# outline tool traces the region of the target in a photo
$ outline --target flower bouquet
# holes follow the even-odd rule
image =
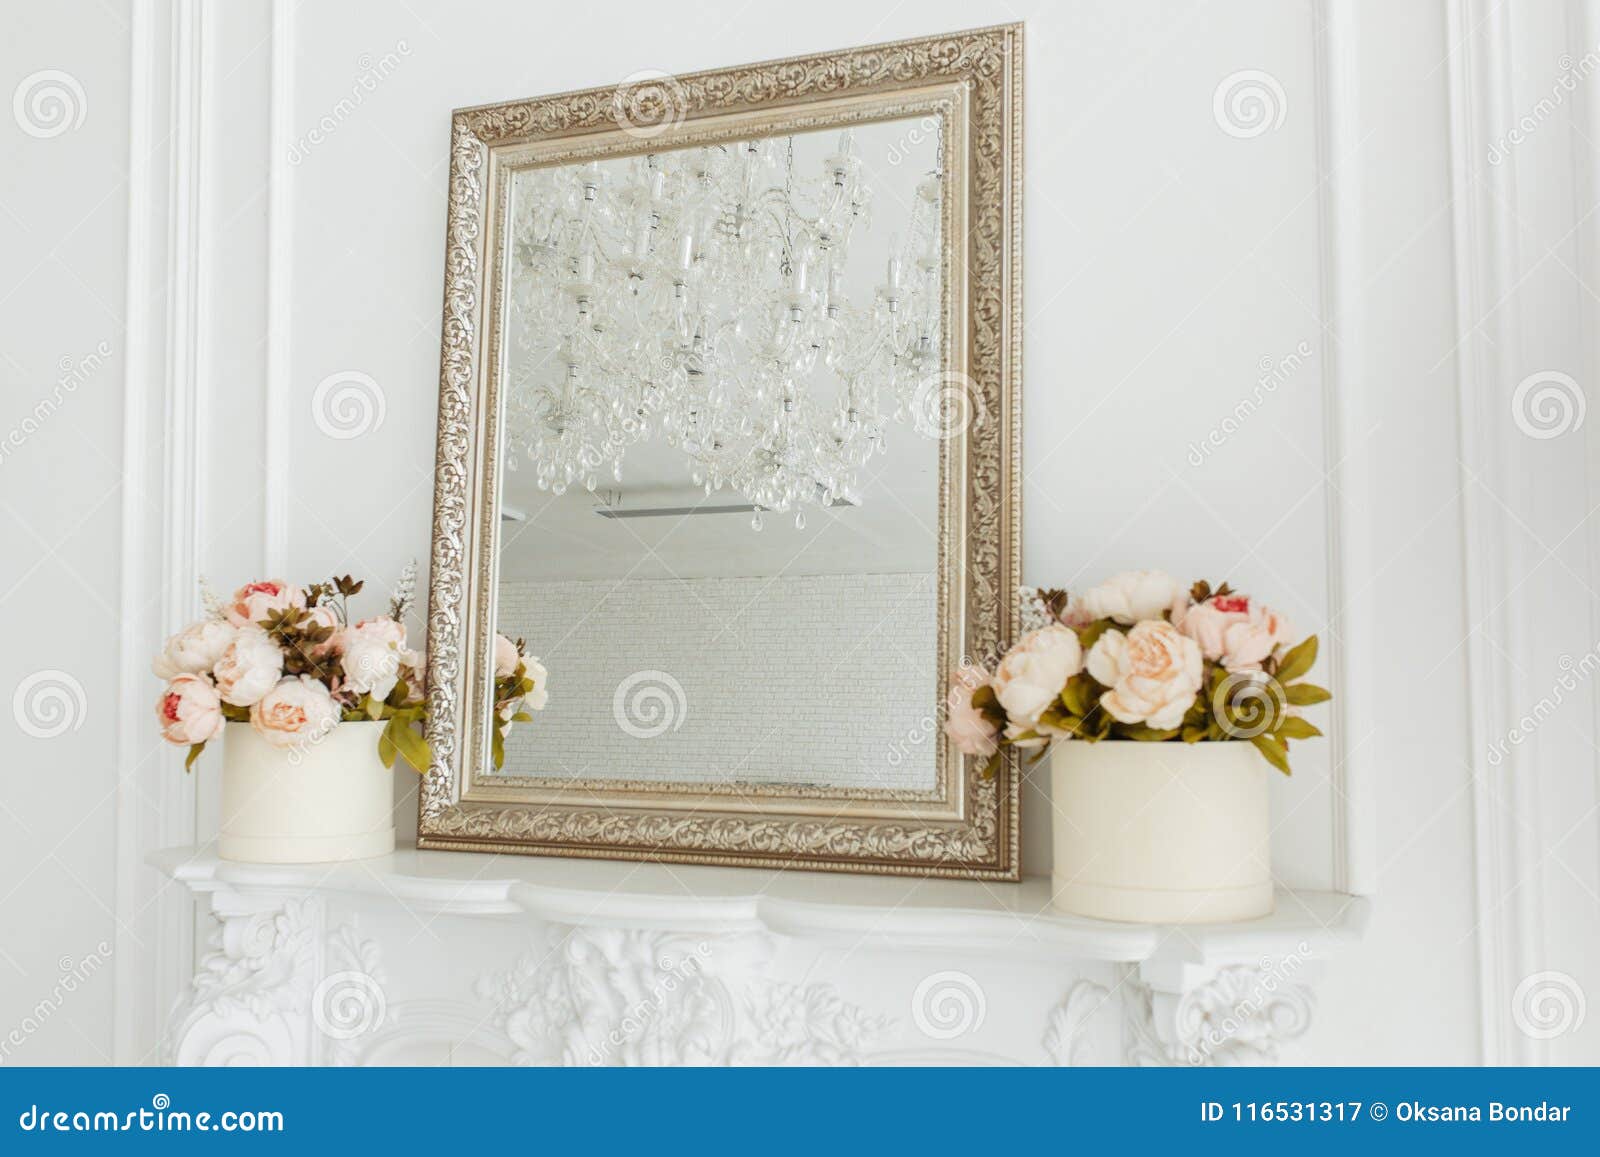
[[[1081,914],[1161,922],[1243,918],[1271,911],[1272,893],[1267,861],[1268,803],[1261,761],[1288,775],[1290,743],[1323,734],[1300,710],[1331,699],[1326,689],[1303,680],[1318,659],[1315,635],[1296,643],[1285,616],[1228,586],[1200,581],[1186,588],[1161,571],[1123,573],[1074,597],[1059,589],[1033,592],[1025,611],[1027,632],[1001,657],[992,675],[981,665],[965,666],[952,678],[945,732],[960,751],[986,760],[991,773],[1007,746],[1051,756],[1053,805],[1065,820],[1055,830],[1057,905]]]
[[[163,738],[188,747],[187,770],[211,741],[225,734],[221,847],[225,858],[289,861],[350,858],[384,853],[393,847],[392,789],[385,774],[400,760],[420,774],[429,767],[424,656],[407,646],[405,622],[415,587],[415,564],[406,566],[385,614],[356,621],[349,605],[365,584],[347,575],[301,587],[277,579],[246,583],[225,602],[203,587],[207,616],[169,638],[152,667],[168,683],[156,707]],[[545,669],[516,643],[497,635],[497,697],[495,742],[497,761],[510,725],[525,721],[546,702]]]

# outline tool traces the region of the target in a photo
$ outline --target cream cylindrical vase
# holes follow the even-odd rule
[[[1239,741],[1184,743],[1109,740],[1092,743],[1068,740],[1054,743],[1051,748],[1055,906],[1075,915],[1126,922],[1172,924],[1238,921],[1270,914],[1274,901],[1269,855],[1270,831],[1268,786],[1271,768],[1251,743]]]
[[[221,859],[268,863],[305,863],[352,860],[384,855],[394,850],[393,802],[393,771],[382,764],[377,746],[384,722],[343,722],[315,742],[288,748],[273,747],[246,722],[225,725],[222,777],[222,821],[218,844]]]

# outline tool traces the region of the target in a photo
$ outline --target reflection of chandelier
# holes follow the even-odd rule
[[[513,206],[512,353],[509,363],[508,436],[530,454],[540,486],[559,494],[579,479],[592,490],[607,463],[618,481],[627,445],[658,437],[685,454],[693,480],[709,492],[729,485],[758,507],[786,511],[805,502],[855,501],[859,468],[882,447],[886,405],[897,419],[918,402],[919,387],[938,374],[941,359],[940,184],[937,169],[916,184],[903,246],[891,237],[883,279],[867,305],[849,298],[851,242],[873,199],[848,131],[814,178],[797,174],[793,136],[636,157],[624,162],[529,170],[520,175]]]

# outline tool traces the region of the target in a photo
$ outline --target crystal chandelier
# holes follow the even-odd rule
[[[865,249],[875,198],[848,130],[808,177],[796,166],[796,137],[771,138],[521,173],[512,206],[511,367],[508,377],[508,438],[531,456],[539,487],[560,494],[577,481],[594,490],[602,470],[621,482],[625,452],[633,444],[657,437],[684,455],[688,475],[708,493],[729,486],[760,510],[795,511],[801,526],[806,503],[857,502],[861,468],[883,448],[885,424],[917,409],[919,387],[938,374],[942,358],[939,165],[918,179],[908,205],[891,205],[906,216],[904,241],[890,237],[880,283],[865,292],[847,290],[870,283],[870,273],[851,262],[852,246]]]

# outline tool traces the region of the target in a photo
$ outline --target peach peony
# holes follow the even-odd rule
[[[339,723],[340,709],[324,684],[308,675],[284,679],[251,707],[250,721],[257,733],[273,746],[289,747],[302,742],[315,742]]]
[[[291,606],[306,607],[306,595],[301,588],[280,580],[262,580],[244,585],[235,592],[225,610],[227,620],[240,628],[265,621],[270,611],[281,611]]]
[[[214,671],[217,688],[223,700],[229,704],[246,707],[251,706],[275,686],[282,674],[283,652],[278,643],[264,631],[256,627],[248,627],[239,631],[217,662]]]
[[[1203,658],[1199,645],[1164,620],[1142,621],[1127,634],[1107,629],[1091,650],[1086,664],[1092,677],[1110,689],[1101,695],[1100,704],[1114,718],[1125,724],[1143,724],[1161,731],[1179,726],[1202,685]]]
[[[1068,613],[1071,620],[1092,621],[1104,618],[1110,618],[1124,625],[1159,619],[1180,600],[1183,593],[1176,580],[1162,571],[1133,571],[1119,574],[1088,590],[1073,601]]]
[[[515,674],[517,667],[523,660],[514,641],[503,634],[496,633],[494,648],[495,678],[506,678]]]
[[[210,672],[238,632],[238,628],[229,623],[214,619],[201,621],[190,625],[167,640],[160,655],[153,661],[152,668],[157,677],[171,680],[181,673],[199,674]]]
[[[1002,660],[992,682],[996,695],[1010,722],[1027,729],[1037,724],[1040,713],[1059,697],[1067,681],[1082,670],[1083,655],[1076,633],[1067,627],[1052,625],[1033,632],[1023,637]]]
[[[215,688],[207,677],[189,672],[181,672],[172,678],[158,703],[158,712],[163,738],[174,744],[189,745],[208,742],[220,733],[225,721],[221,713],[221,701]]]
[[[972,699],[976,690],[989,681],[989,674],[980,666],[968,666],[953,672],[947,700],[947,715],[943,730],[959,750],[969,755],[987,758],[998,750],[996,725],[980,710],[973,706]]]

